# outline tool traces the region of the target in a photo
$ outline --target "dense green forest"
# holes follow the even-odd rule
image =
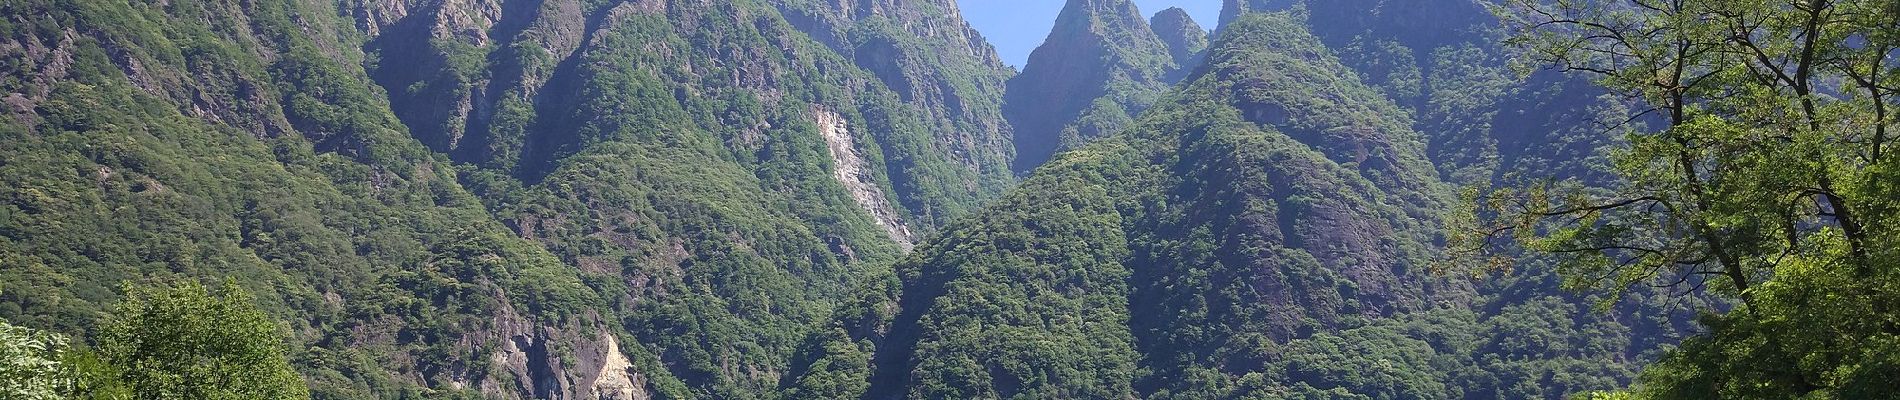
[[[1004,64],[951,0],[879,1],[753,0],[0,0],[0,285],[0,399],[439,399],[1881,399],[1900,395],[1900,237],[1900,166],[1889,153],[1900,86],[1900,4],[1889,0],[1225,0],[1220,21],[1196,21],[1183,9],[1141,10],[1130,0],[1069,0],[1021,71]]]
[[[995,59],[964,51],[966,70],[911,73],[918,65],[882,65],[886,57],[849,58],[803,32],[857,27],[790,24],[778,8],[811,10],[824,4],[749,2],[663,5],[621,2],[46,1],[6,2],[8,120],[4,125],[4,240],[0,244],[0,319],[101,346],[100,321],[129,294],[119,287],[231,280],[281,325],[290,362],[317,398],[633,396],[766,398],[796,345],[863,276],[875,275],[914,239],[999,192],[1012,180],[999,104],[956,100],[958,111],[931,110],[893,89],[913,79],[957,82],[930,95],[950,99],[1000,93],[1005,70]],[[910,34],[907,28],[958,20],[948,9],[924,7],[885,28],[907,42],[894,51],[936,50],[974,33]]]

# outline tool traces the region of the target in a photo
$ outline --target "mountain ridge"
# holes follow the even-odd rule
[[[1454,188],[1521,179],[1534,168],[1587,172],[1616,138],[1576,122],[1623,110],[1588,82],[1554,73],[1515,76],[1476,2],[1230,0],[1214,37],[1178,8],[1144,16],[1131,0],[1072,0],[1020,75],[1003,64],[950,0],[434,0],[132,1],[24,0],[0,4],[0,88],[11,117],[0,122],[0,319],[85,339],[134,287],[224,280],[248,292],[288,337],[288,361],[317,398],[861,398],[1193,398],[1552,399],[1623,386],[1706,306],[1639,289],[1611,315],[1593,308],[1600,296],[1562,292],[1551,259],[1530,259],[1497,279],[1468,280],[1432,268],[1461,209]]]
[[[845,296],[852,283],[902,253],[910,229],[922,234],[1009,185],[1007,126],[1000,118],[1001,66],[965,26],[935,40],[913,39],[910,31],[888,31],[917,55],[940,51],[989,70],[990,77],[923,74],[957,87],[939,102],[931,91],[891,91],[884,79],[784,21],[775,2],[529,1],[181,1],[164,4],[38,0],[6,4],[7,76],[40,78],[8,81],[6,179],[12,180],[0,265],[0,319],[82,336],[117,296],[115,277],[140,277],[138,284],[235,279],[291,331],[291,361],[320,397],[759,397],[772,392],[797,337]],[[958,15],[935,13],[927,26],[960,26]]]
[[[1048,39],[1031,54],[1021,74],[1011,79],[1005,95],[1004,114],[1017,129],[1015,170],[1028,173],[1056,153],[1114,133],[1129,122],[1167,89],[1166,77],[1180,67],[1175,64],[1167,46],[1149,26],[1131,0],[1069,0],[1058,17]]]

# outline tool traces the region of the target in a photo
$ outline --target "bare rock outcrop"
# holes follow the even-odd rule
[[[915,243],[915,236],[902,220],[901,214],[877,184],[874,174],[858,149],[858,143],[850,129],[849,122],[835,112],[814,108],[812,112],[814,120],[827,144],[827,148],[834,162],[834,176],[847,190],[855,202],[864,209],[891,237],[907,250]]]

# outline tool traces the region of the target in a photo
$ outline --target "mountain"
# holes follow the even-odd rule
[[[1304,0],[1224,0],[1219,22],[1219,26],[1223,27],[1227,26],[1247,13],[1265,12],[1286,11],[1303,4]]]
[[[365,70],[354,27],[327,3],[176,2],[164,7],[143,3],[32,1],[6,4],[7,16],[44,16],[6,25],[10,116],[4,121],[6,198],[1,315],[10,321],[77,334],[90,331],[127,284],[196,279],[233,281],[255,293],[272,316],[283,319],[298,350],[291,354],[318,394],[347,397],[419,392],[420,388],[491,393],[605,392],[613,382],[646,379],[631,372],[578,367],[549,351],[548,341],[567,341],[574,360],[625,357],[601,336],[606,322],[590,310],[605,302],[562,260],[489,216],[481,200],[458,184],[459,169],[414,139]]]
[[[1197,58],[1207,47],[1209,40],[1208,32],[1191,18],[1186,11],[1178,7],[1173,7],[1157,13],[1150,19],[1149,26],[1167,46],[1175,64],[1185,70],[1190,66],[1199,65]]]
[[[1261,15],[1231,24],[1210,50],[1206,66],[1124,132],[1060,156],[978,217],[953,225],[898,265],[896,283],[840,319],[834,331],[812,346],[812,364],[838,374],[825,379],[870,379],[864,398],[1078,398],[1187,397],[1248,392],[1235,381],[1258,378],[1287,355],[1274,348],[1290,341],[1466,303],[1470,289],[1424,272],[1438,211],[1449,199],[1426,157],[1422,140],[1399,109],[1368,86],[1330,72],[1345,67],[1290,17]],[[859,393],[828,391],[826,397]]]
[[[953,205],[934,205],[947,210],[923,210],[933,225],[942,224],[965,208],[1000,194],[1014,179],[1009,166],[1016,153],[1011,140],[1014,131],[1003,117],[1003,88],[1016,71],[998,58],[995,49],[961,18],[961,11],[954,0],[930,0],[926,2],[878,2],[871,0],[852,2],[818,2],[814,0],[774,0],[789,22],[879,79],[908,104],[916,104],[927,116],[927,128],[962,171],[976,171],[968,176],[947,176],[945,181],[916,184],[903,180],[894,183],[902,188],[952,186],[960,179],[978,185]],[[897,159],[897,163],[917,163],[908,159]]]
[[[83,337],[120,296],[122,279],[141,286],[180,280],[234,280],[291,332],[291,361],[318,398],[457,397],[546,398],[760,398],[773,394],[800,341],[868,276],[879,276],[912,243],[998,194],[1011,183],[1009,126],[1000,116],[1006,70],[949,3],[833,5],[794,1],[673,2],[566,0],[347,0],[115,2],[37,0],[4,4],[8,118],[0,126],[5,207],[0,222],[0,319]]]
[[[848,59],[895,91],[903,102],[915,105],[925,116],[926,128],[939,144],[933,149],[947,154],[922,154],[892,160],[908,169],[937,168],[935,160],[914,161],[912,157],[946,157],[959,168],[929,175],[942,175],[931,182],[894,181],[900,191],[940,190],[961,185],[973,186],[937,196],[952,197],[955,201],[913,205],[931,226],[940,225],[985,200],[994,198],[1015,181],[1009,165],[1014,157],[1013,131],[1001,112],[1006,81],[1016,73],[1003,63],[987,40],[963,21],[955,0],[850,2],[803,0],[777,0],[773,2],[794,26]]]
[[[1206,62],[1119,132],[1058,155],[1007,195],[971,218],[953,224],[897,264],[895,275],[877,280],[804,344],[789,379],[794,396],[817,398],[1246,398],[1252,397],[1410,399],[1561,398],[1627,385],[1642,361],[1690,328],[1688,321],[1705,305],[1648,290],[1607,314],[1595,308],[1603,299],[1561,292],[1547,266],[1529,262],[1519,272],[1481,283],[1431,273],[1454,186],[1432,161],[1434,139],[1385,86],[1361,82],[1343,54],[1362,50],[1349,44],[1333,46],[1311,30],[1307,13],[1242,12],[1205,52]],[[1502,101],[1469,107],[1518,107]]]
[[[1594,123],[1627,107],[1585,80],[1550,72],[1516,75],[1482,4],[1471,0],[1230,0],[1214,37],[1178,8],[1145,17],[1129,0],[1070,0],[1020,75],[1003,65],[952,0],[272,0],[20,0],[0,4],[0,99],[0,332],[23,326],[101,345],[136,334],[101,335],[101,321],[146,288],[224,282],[221,302],[251,302],[288,338],[288,361],[314,398],[730,398],[1192,398],[1551,399],[1622,386],[1709,305],[1662,290],[1631,289],[1622,301],[1559,291],[1554,259],[1532,258],[1493,280],[1444,275],[1433,265],[1461,208],[1456,190],[1561,172],[1591,174],[1620,132]]]
[[[1364,80],[1380,89],[1416,116],[1418,130],[1427,134],[1432,155],[1447,180],[1461,185],[1485,185],[1495,181],[1535,180],[1550,176],[1605,176],[1601,148],[1614,145],[1619,136],[1649,120],[1606,120],[1606,115],[1626,115],[1627,104],[1605,96],[1606,92],[1583,76],[1541,69],[1523,77],[1510,66],[1513,55],[1500,44],[1505,36],[1483,2],[1467,0],[1433,0],[1411,1],[1375,0],[1314,1],[1296,0],[1229,0],[1222,20],[1247,12],[1290,11],[1302,18],[1311,31],[1330,47],[1338,50],[1343,61]]]
[[[1178,69],[1168,44],[1150,28],[1131,0],[1069,0],[1057,17],[1053,30],[1043,44],[1031,53],[1021,74],[1009,80],[1005,96],[1004,115],[1015,129],[1016,171],[1027,172],[1044,163],[1057,153],[1114,133],[1132,122],[1133,118],[1153,103],[1171,82],[1167,78]]]

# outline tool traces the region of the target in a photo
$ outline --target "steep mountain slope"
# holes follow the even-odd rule
[[[1006,81],[1016,73],[1002,62],[988,42],[962,19],[956,2],[950,0],[841,2],[806,0],[773,0],[792,24],[844,56],[897,92],[906,103],[915,104],[930,117],[928,128],[938,140],[948,142],[944,149],[953,161],[974,173],[962,178],[979,185],[958,196],[962,205],[976,205],[976,200],[993,198],[1013,181],[1009,165],[1014,156],[1011,128],[1003,117],[1001,101]],[[946,216],[960,214],[961,210],[921,211],[933,217],[933,224],[947,222]],[[895,183],[902,190],[912,183],[901,181]],[[916,162],[900,158],[896,163]]]
[[[1181,67],[1175,63],[1168,46],[1149,26],[1131,0],[1069,0],[1058,16],[1052,31],[1044,43],[1031,53],[1022,73],[1009,81],[1003,113],[1015,129],[1016,171],[1027,172],[1047,161],[1055,154],[1116,132],[1131,123],[1134,117],[1153,103],[1172,81],[1166,79]]]
[[[1014,78],[948,1],[419,0],[22,0],[0,4],[0,90],[7,112],[0,129],[0,320],[85,337],[127,284],[228,280],[248,289],[291,335],[292,362],[319,398],[1228,398],[1249,397],[1416,399],[1552,398],[1625,384],[1635,362],[1680,330],[1686,306],[1643,299],[1610,316],[1591,312],[1592,299],[1558,293],[1539,264],[1501,281],[1474,285],[1426,272],[1453,185],[1489,183],[1523,167],[1583,168],[1602,137],[1563,129],[1585,114],[1618,111],[1580,81],[1548,73],[1524,80],[1505,72],[1505,54],[1485,44],[1482,11],[1466,0],[1316,2],[1233,0],[1216,44],[1178,9],[1145,20],[1129,0],[1072,0],[1023,75]],[[1039,169],[1014,191],[1012,170]]]
[[[859,302],[841,309],[832,325],[806,340],[790,374],[792,394],[828,398],[1249,398],[1253,397],[1409,399],[1564,398],[1579,391],[1612,388],[1627,383],[1638,360],[1681,326],[1689,306],[1646,308],[1648,318],[1609,318],[1592,310],[1592,300],[1551,293],[1548,275],[1527,274],[1482,287],[1427,272],[1450,189],[1427,158],[1427,142],[1403,108],[1355,78],[1319,37],[1308,33],[1301,15],[1249,13],[1224,28],[1196,73],[1121,133],[1062,154],[985,212],[951,226],[898,264],[895,277],[872,281]]]
[[[1215,341],[1253,336],[1260,345],[1378,318],[1431,308],[1432,298],[1460,290],[1424,276],[1420,261],[1429,245],[1432,220],[1446,193],[1423,158],[1423,145],[1396,109],[1367,87],[1329,73],[1338,63],[1296,26],[1263,17],[1247,28],[1230,32],[1210,53],[1210,63],[1180,94],[1155,107],[1128,133],[1068,154],[1045,167],[1021,189],[974,220],[954,226],[897,267],[903,283],[887,321],[839,328],[869,334],[877,354],[867,397],[1128,397],[1155,393],[1154,383],[1180,377],[1188,366],[1218,366],[1216,348],[1239,349],[1243,344]]]
[[[604,303],[559,259],[488,217],[478,200],[456,184],[456,170],[410,138],[364,73],[348,27],[326,2],[173,2],[163,8],[143,3],[37,1],[7,3],[6,48],[10,117],[4,120],[4,232],[0,238],[0,279],[6,290],[0,318],[74,333],[85,332],[120,294],[116,285],[178,279],[233,279],[257,294],[274,316],[285,319],[300,350],[292,354],[319,395],[348,398],[420,392],[425,385],[443,396],[466,391],[525,397],[541,393],[597,394],[595,383],[614,380],[644,380],[644,376],[582,365],[620,350],[583,342],[560,354],[547,351],[548,341],[596,338],[610,322],[586,311]]]
[[[117,2],[50,0],[5,4],[7,120],[6,174],[0,319],[82,335],[117,295],[118,279],[233,279],[257,294],[267,311],[289,323],[299,352],[291,356],[319,398],[478,396],[512,398],[760,398],[775,393],[796,346],[865,276],[881,276],[910,243],[1009,184],[1007,126],[1000,118],[1003,68],[953,12],[909,15],[894,29],[865,33],[904,6],[838,6],[851,40],[889,40],[913,60],[893,70],[867,62],[881,59],[813,36],[780,16],[795,3],[546,0],[228,1]],[[960,61],[976,72],[932,74],[922,64]]]
[[[1601,151],[1631,127],[1621,118],[1625,104],[1609,99],[1584,76],[1542,70],[1527,76],[1512,71],[1496,18],[1490,15],[1483,2],[1468,0],[1433,0],[1411,1],[1377,0],[1311,1],[1297,0],[1230,0],[1224,17],[1250,12],[1297,10],[1311,30],[1368,83],[1379,88],[1418,117],[1418,129],[1429,137],[1432,157],[1448,180],[1461,185],[1486,185],[1495,180],[1538,179],[1549,176],[1603,176],[1591,165],[1602,165]]]
[[[410,125],[424,127],[417,136],[459,160],[536,181],[587,140],[572,134],[574,121],[553,121],[543,117],[572,107],[573,94],[592,83],[574,76],[587,73],[581,57],[604,44],[595,40],[599,32],[638,9],[678,9],[691,7],[633,2],[618,6],[559,0],[538,3],[540,8],[528,9],[535,2],[486,0],[470,4],[443,2],[394,8],[408,13],[393,17],[373,11],[364,12],[370,31],[389,32],[371,44],[381,59],[374,73],[385,87],[408,89],[397,95],[397,111]],[[841,55],[846,64],[827,75],[854,75],[845,81],[825,82],[854,97],[876,97],[877,115],[864,130],[885,136],[877,144],[889,155],[888,178],[900,213],[932,226],[999,192],[1011,179],[1006,170],[1008,129],[999,116],[1003,69],[992,51],[947,7],[880,5],[827,6],[805,1],[783,0],[769,3],[792,14],[798,27],[826,46],[809,49],[819,54],[786,53],[792,43],[808,47],[806,35],[778,38],[780,52],[718,54],[731,58],[818,57],[834,63]],[[747,75],[722,78],[737,89],[769,88],[764,95],[780,90],[777,74],[787,70],[827,67],[818,63],[747,71],[747,66],[716,66]],[[864,72],[850,65],[862,65],[883,84],[862,88]],[[736,16],[785,20],[769,9]],[[705,71],[689,70],[672,73],[700,80]],[[632,53],[664,53],[675,49],[641,47]],[[687,43],[695,45],[710,37],[686,35]],[[731,120],[721,124],[740,126],[761,122]],[[750,143],[759,135],[750,132],[737,138]],[[432,126],[453,134],[435,135]],[[727,17],[717,24],[741,22]]]
[[[1173,7],[1157,13],[1150,19],[1150,27],[1167,46],[1174,61],[1184,71],[1190,67],[1200,64],[1196,58],[1208,47],[1209,38],[1207,30],[1194,21],[1186,11],[1178,7]]]
[[[1224,0],[1219,22],[1219,27],[1225,27],[1247,13],[1286,11],[1291,9],[1295,6],[1303,4],[1303,0]]]

